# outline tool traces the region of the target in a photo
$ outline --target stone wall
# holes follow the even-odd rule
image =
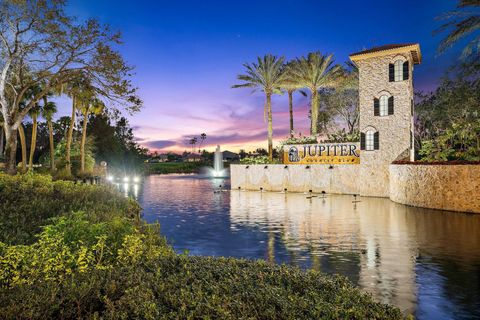
[[[480,165],[398,165],[392,164],[390,167],[390,199],[396,202],[413,206],[454,211],[469,212],[480,213]]]
[[[391,164],[389,168],[389,184],[387,188],[387,197],[396,202],[417,207],[464,212],[480,213],[480,165],[411,165],[407,164],[399,165]],[[315,193],[325,192],[331,194],[362,194],[364,189],[369,187],[371,182],[360,180],[361,165],[333,165],[331,169],[329,165],[310,165],[308,169],[306,165],[282,165],[231,165],[231,189],[260,190],[279,192],[286,190],[290,192],[307,192],[311,190]]]
[[[322,164],[304,165],[279,165],[231,165],[230,169],[232,189],[252,190],[260,190],[260,188],[266,191],[283,191],[286,189],[290,192],[307,192],[311,190],[316,193],[320,193],[324,191],[331,194],[359,194],[358,183],[360,165],[326,165]]]

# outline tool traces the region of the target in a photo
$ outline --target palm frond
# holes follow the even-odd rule
[[[441,41],[437,49],[438,53],[442,53],[447,49],[451,47],[459,40],[479,30],[480,30],[480,15],[476,12],[469,11],[462,9],[474,7],[480,7],[480,0],[460,0],[457,6],[458,10],[448,12],[438,17],[437,20],[443,20],[448,21],[443,24],[432,33],[435,35],[446,32],[450,30],[446,37]],[[462,58],[465,58],[473,54],[478,43],[477,37],[469,43],[464,49],[462,53]]]
[[[460,0],[459,5],[458,3],[457,7],[462,8],[472,6],[480,6],[480,0]]]
[[[480,29],[480,16],[472,16],[468,18],[458,22],[454,23],[455,27],[455,29],[450,32],[447,37],[442,40],[439,46],[439,53],[444,51],[451,46],[460,39],[470,34],[475,31]],[[449,23],[450,27],[453,23]]]

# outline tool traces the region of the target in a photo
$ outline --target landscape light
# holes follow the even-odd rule
[[[123,179],[124,182],[127,183],[129,182],[129,177],[125,176]]]
[[[140,180],[138,176],[136,176],[133,178],[133,182],[135,183],[138,183]]]
[[[108,181],[112,182],[114,179],[115,178],[111,175],[107,176],[107,181]]]

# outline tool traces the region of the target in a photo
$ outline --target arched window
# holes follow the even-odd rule
[[[403,73],[403,61],[401,60],[396,60],[394,64],[394,80],[397,81],[402,81],[404,80]]]
[[[370,130],[369,129],[366,133],[365,150],[374,150],[374,131]]]
[[[367,131],[363,132],[360,133],[360,149],[363,150],[371,151],[375,150],[379,150],[379,132],[372,128],[368,128]]]
[[[379,115],[382,116],[387,116],[388,114],[388,97],[385,95],[384,95],[380,97],[379,106]]]

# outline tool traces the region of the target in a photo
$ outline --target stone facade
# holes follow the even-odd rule
[[[480,213],[480,165],[408,165],[390,165],[390,199],[396,202],[413,206],[454,211]]]
[[[361,191],[361,195],[370,196],[388,197],[389,173],[389,164],[406,150],[410,150],[411,144],[412,121],[413,117],[412,112],[413,91],[412,74],[414,61],[409,51],[400,53],[388,54],[355,61],[359,69],[360,128],[361,132],[366,133],[369,129],[379,133],[379,150],[362,150],[360,158],[361,166],[360,179],[365,184]],[[389,82],[389,64],[393,64],[397,60],[409,62],[409,75],[408,80]],[[394,115],[374,116],[374,98],[380,99],[383,95],[394,98]]]
[[[283,165],[230,165],[231,189],[274,191],[279,192],[287,190],[287,192],[306,192],[311,191],[315,193],[320,193],[325,192],[331,194],[359,194],[358,176],[360,167],[356,165]]]

